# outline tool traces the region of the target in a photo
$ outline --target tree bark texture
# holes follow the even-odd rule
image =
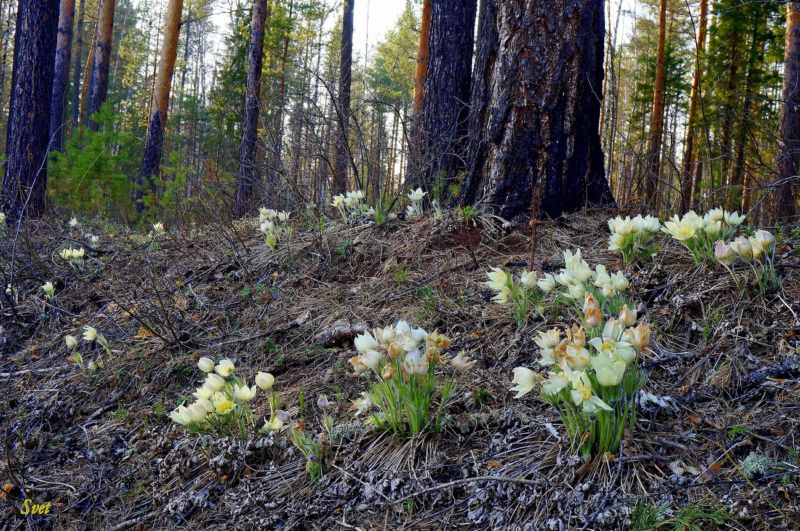
[[[141,211],[144,207],[141,198],[145,188],[152,188],[152,177],[158,173],[163,153],[164,136],[171,86],[177,55],[183,0],[169,0],[166,20],[163,46],[154,90],[153,101],[143,159],[140,171],[136,197],[137,201],[137,210]]]
[[[59,0],[41,0],[35,1],[19,0],[17,13],[10,109],[7,128],[6,165],[3,183],[2,207],[9,220],[39,216],[45,208],[46,166],[49,138],[50,108],[52,93],[53,69],[59,14]]]
[[[85,0],[80,0],[80,4],[76,31],[77,35],[76,48],[76,56],[74,61],[73,74],[72,114],[72,122],[73,128],[78,126],[80,113],[81,87],[81,77],[83,65],[82,63],[83,57],[83,33],[85,9]]]
[[[783,104],[781,114],[780,141],[777,162],[778,173],[772,198],[772,207],[773,221],[790,221],[797,215],[797,186],[800,169],[800,2],[790,1],[787,5],[787,21],[783,89]]]
[[[482,202],[487,210],[508,219],[531,210],[534,188],[538,199],[537,209],[539,216],[555,217],[591,204],[613,204],[603,166],[604,161],[599,134],[599,122],[603,73],[604,19],[603,0],[484,0],[480,17],[477,54],[473,79],[470,122],[470,159],[467,179],[462,192],[462,203]]]
[[[415,85],[413,105],[413,112],[415,116],[422,111],[423,97],[424,84],[428,67],[429,43],[431,28],[432,0],[423,0],[423,4],[420,23],[420,31],[417,60],[415,72]]]
[[[342,29],[339,85],[337,97],[337,106],[339,127],[337,133],[337,137],[332,188],[333,194],[343,194],[347,188],[347,170],[350,159],[350,153],[348,140],[351,94],[353,16],[354,0],[344,0],[343,25]]]
[[[652,208],[656,206],[656,196],[660,171],[660,157],[664,118],[666,74],[666,20],[667,0],[660,0],[659,13],[659,28],[653,101],[649,131],[647,164],[646,173],[644,177],[644,191],[643,202]]]
[[[63,144],[63,133],[65,125],[65,116],[66,98],[69,82],[70,64],[75,6],[75,0],[60,0],[58,31],[55,55],[52,93],[50,126],[51,150],[61,151]]]
[[[92,116],[99,111],[106,100],[108,91],[109,74],[111,51],[113,40],[113,29],[116,0],[100,0],[100,4],[94,50],[94,59],[89,88],[89,102],[86,119],[87,127],[96,131],[98,125],[92,121]]]
[[[243,132],[240,151],[239,166],[239,173],[237,177],[237,192],[234,210],[235,216],[241,216],[245,211],[251,198],[253,189],[259,179],[259,174],[256,162],[256,149],[260,107],[259,97],[261,89],[261,76],[263,61],[263,51],[265,24],[267,17],[267,0],[253,0],[250,35],[250,44],[248,56],[247,86],[245,98]]]
[[[681,182],[681,213],[685,213],[692,206],[694,195],[699,192],[699,183],[694,183],[694,174],[696,176],[697,156],[694,150],[694,143],[698,109],[700,103],[704,56],[707,26],[708,8],[708,0],[700,0],[700,10],[699,14],[694,71],[691,89],[686,134]]]
[[[445,197],[448,187],[465,168],[465,152],[467,144],[469,104],[476,7],[476,0],[436,0],[432,7],[427,70],[423,91],[423,107],[419,122],[416,168],[412,168],[409,183],[411,187],[420,186],[434,197]]]

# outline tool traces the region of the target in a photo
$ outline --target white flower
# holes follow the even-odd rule
[[[623,242],[625,238],[623,235],[617,234],[615,233],[610,236],[608,250],[611,251],[619,251],[622,247]]]
[[[533,339],[536,344],[542,349],[546,350],[550,349],[554,349],[561,343],[561,331],[557,328],[552,328],[545,332],[539,331],[538,336]]]
[[[518,367],[513,370],[513,378],[512,383],[517,384],[510,390],[516,392],[516,398],[519,398],[530,392],[535,386],[537,382],[537,376],[535,372],[525,367]]]
[[[179,424],[183,426],[186,426],[192,423],[192,417],[188,410],[185,406],[180,406],[174,410],[170,413],[170,417],[174,422]]]
[[[245,382],[243,385],[234,385],[233,395],[238,402],[243,403],[248,402],[254,398],[257,390],[257,386],[248,387]]]
[[[548,293],[552,291],[555,287],[555,279],[552,274],[546,272],[545,276],[537,281],[538,286],[543,292]]]
[[[753,252],[752,246],[748,238],[743,236],[739,236],[730,244],[733,251],[740,256],[746,259],[750,258],[752,256]]]
[[[282,211],[277,214],[278,219],[280,222],[284,222],[288,221],[290,216],[290,212]]]
[[[628,308],[626,303],[620,311],[619,316],[619,320],[626,326],[633,326],[636,322],[637,318],[637,314],[636,309],[632,310]]]
[[[613,288],[617,291],[624,291],[629,286],[629,282],[621,271],[617,271],[617,272],[611,275],[611,277]]]
[[[568,290],[567,297],[578,300],[584,298],[585,294],[585,289],[583,284],[573,284],[568,286]]]
[[[489,281],[485,282],[485,285],[494,290],[499,291],[507,287],[511,283],[511,279],[510,275],[500,268],[494,266],[487,274]]]
[[[623,323],[616,319],[609,319],[606,323],[601,337],[592,338],[588,343],[601,355],[605,355],[612,358],[621,357],[627,364],[635,361],[636,353],[632,346],[629,342],[625,341],[626,337],[623,337],[625,330]]]
[[[724,215],[724,221],[728,226],[733,227],[740,225],[745,220],[746,216],[744,215],[740,215],[735,210],[733,213],[725,212]]]
[[[330,407],[330,402],[325,394],[319,394],[317,402],[317,406],[322,409],[326,409]]]
[[[661,228],[661,224],[658,218],[648,215],[643,218],[642,227],[645,231],[654,233],[659,231]]]
[[[574,375],[571,382],[572,388],[570,394],[574,404],[577,406],[582,406],[583,411],[587,413],[592,413],[598,409],[603,409],[609,411],[613,409],[598,397],[593,395],[590,378],[585,372],[581,372]]]
[[[775,240],[774,236],[768,231],[764,230],[759,230],[755,232],[754,239],[760,244],[763,249],[770,249],[773,244],[774,244]]]
[[[210,399],[208,398],[198,398],[197,402],[195,403],[204,409],[206,413],[210,413],[214,411],[214,406]]]
[[[520,277],[520,283],[527,288],[533,288],[537,283],[537,276],[536,272],[523,271]]]
[[[229,399],[226,395],[220,392],[215,392],[211,399],[214,406],[215,412],[220,415],[225,415],[233,411],[235,407],[234,402]]]
[[[196,391],[192,394],[199,400],[208,399],[216,392],[209,387],[204,385],[199,388],[196,388]]]
[[[557,394],[568,386],[570,382],[568,378],[564,375],[553,372],[550,372],[547,379],[542,382],[542,390],[545,395],[553,396]]]
[[[82,336],[84,340],[88,342],[92,342],[96,340],[98,336],[98,333],[96,329],[88,325],[83,327],[83,332]]]
[[[52,282],[48,281],[41,286],[41,288],[47,298],[51,300],[54,295],[54,290],[55,290],[54,286]]]
[[[421,188],[417,188],[408,194],[408,199],[413,202],[417,202],[422,201],[422,200],[427,193],[422,190]]]
[[[627,365],[625,361],[620,357],[613,357],[602,354],[591,358],[591,365],[594,370],[598,383],[602,386],[607,387],[616,386],[622,381]]]
[[[504,304],[508,303],[511,290],[507,287],[502,287],[491,300],[497,304]]]
[[[428,357],[419,350],[415,350],[406,354],[403,361],[403,367],[408,374],[413,375],[421,375],[427,373],[429,366]]]
[[[718,240],[715,245],[714,251],[715,257],[717,261],[723,264],[729,265],[733,262],[734,258],[734,253],[732,247],[721,240]]]
[[[225,385],[225,379],[217,374],[213,373],[208,373],[205,381],[203,385],[214,392],[220,391]]]
[[[472,367],[476,364],[477,360],[473,360],[466,356],[464,352],[460,352],[459,354],[450,360],[451,365],[453,366],[456,371],[463,372],[469,371]]]
[[[270,390],[273,387],[275,380],[274,376],[272,374],[263,372],[259,372],[256,376],[255,381],[257,386],[263,390],[266,391]]]
[[[381,346],[387,347],[394,341],[397,336],[394,326],[388,326],[384,328],[378,328],[374,329],[375,337]]]
[[[686,241],[696,236],[698,228],[693,218],[688,215],[693,214],[697,216],[692,210],[681,219],[676,215],[664,224],[662,231],[670,235],[675,239],[682,241]],[[700,218],[700,222],[702,225],[702,218]]]
[[[377,340],[367,331],[362,334],[357,336],[354,340],[354,344],[357,351],[361,354],[363,354],[370,350],[375,350],[380,346]]]
[[[706,217],[713,221],[723,221],[724,217],[725,217],[725,213],[722,208],[714,208],[706,213]]]
[[[207,411],[203,405],[199,403],[192,403],[188,408],[188,412],[191,419],[195,423],[203,421],[207,415]]]
[[[78,226],[79,223],[78,222],[77,218],[73,216],[68,222],[69,226],[73,228]]]
[[[165,230],[163,223],[159,222],[155,222],[152,226],[153,231],[157,234],[162,234],[166,231]]]
[[[71,350],[76,348],[78,344],[78,341],[74,336],[70,335],[66,335],[65,337],[65,341],[67,348]]]
[[[371,397],[368,392],[361,392],[361,398],[352,401],[353,405],[356,410],[356,416],[362,413],[367,413],[373,404]]]
[[[207,357],[201,357],[198,361],[197,365],[201,371],[205,373],[211,373],[214,369],[214,361]]]
[[[383,358],[380,352],[373,350],[368,350],[360,356],[360,360],[363,365],[373,370],[377,370],[378,367]]]
[[[217,365],[214,370],[217,374],[225,378],[229,376],[233,373],[235,368],[233,362],[227,358],[220,361]]]
[[[72,258],[77,259],[81,259],[83,258],[85,254],[85,250],[81,247],[80,249],[76,250],[72,249]]]
[[[593,275],[590,266],[581,258],[581,250],[579,249],[573,254],[570,250],[566,250],[563,255],[565,262],[565,268],[573,278],[577,279],[578,282],[585,282]]]
[[[336,208],[340,208],[345,205],[344,204],[344,199],[345,199],[343,195],[337,195],[332,198],[332,202],[331,205]]]

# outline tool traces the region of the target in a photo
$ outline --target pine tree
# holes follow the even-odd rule
[[[339,126],[337,137],[332,190],[334,194],[340,194],[345,192],[347,188],[347,168],[351,158],[348,137],[350,113],[352,65],[353,17],[354,0],[344,0],[343,23],[342,30],[339,83],[337,99],[337,115]]]

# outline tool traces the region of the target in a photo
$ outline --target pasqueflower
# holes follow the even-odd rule
[[[55,290],[54,286],[52,282],[48,281],[41,286],[41,288],[44,293],[46,298],[48,299],[52,299],[54,295],[54,290]]]
[[[67,347],[71,350],[76,348],[78,344],[78,341],[74,336],[70,335],[66,335],[65,338],[65,342]]]
[[[274,376],[272,374],[263,372],[259,372],[256,376],[255,381],[256,385],[263,390],[266,391],[270,390],[273,387],[275,380]]]
[[[603,409],[609,411],[613,409],[598,397],[593,394],[592,390],[591,381],[588,375],[584,372],[574,374],[571,383],[572,389],[570,393],[573,403],[577,406],[581,406],[584,412],[588,413],[592,413],[599,409]]]
[[[201,371],[205,373],[209,373],[213,371],[215,366],[213,360],[207,357],[201,357],[198,361],[197,365]]]
[[[225,378],[229,376],[234,372],[235,368],[234,364],[231,360],[226,358],[220,361],[216,366],[214,370],[217,374]]]
[[[537,382],[537,376],[535,372],[525,367],[518,367],[513,370],[513,378],[512,383],[517,384],[510,390],[516,392],[516,398],[519,398],[530,392],[535,386]]]
[[[619,316],[619,320],[626,326],[632,326],[636,323],[637,319],[637,311],[634,309],[632,310],[628,308],[626,303],[620,311]]]
[[[546,272],[545,276],[537,281],[538,286],[543,292],[548,293],[552,291],[555,287],[555,279],[552,274]]]
[[[245,384],[243,385],[234,385],[233,395],[237,401],[243,403],[248,402],[254,398],[258,387],[254,386],[249,387]]]
[[[527,288],[533,288],[537,283],[537,275],[535,272],[523,271],[520,277],[520,283]]]
[[[511,282],[510,275],[500,268],[494,266],[487,274],[489,281],[485,282],[485,285],[494,290],[498,291],[508,287]]]
[[[357,351],[361,354],[363,354],[370,350],[374,350],[379,348],[379,344],[377,340],[367,331],[362,334],[355,337],[354,342]]]
[[[450,363],[456,371],[463,372],[469,371],[472,367],[476,364],[477,360],[473,360],[466,356],[464,352],[460,352],[458,355],[451,359]]]
[[[591,357],[591,365],[594,370],[598,383],[602,386],[607,387],[616,386],[621,382],[627,366],[625,360],[620,357],[614,357],[603,354]]]

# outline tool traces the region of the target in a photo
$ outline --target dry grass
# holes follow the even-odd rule
[[[446,527],[627,528],[637,496],[675,511],[699,501],[729,510],[731,528],[792,528],[798,523],[799,328],[798,252],[791,242],[780,247],[784,289],[765,298],[737,291],[724,272],[696,268],[682,248],[669,242],[653,263],[628,269],[633,293],[656,330],[645,389],[662,402],[642,404],[637,431],[627,435],[621,455],[612,461],[586,464],[570,452],[555,413],[533,398],[514,400],[508,391],[511,367],[533,364],[537,356],[531,337],[536,330],[563,323],[556,313],[517,328],[506,309],[488,303],[491,295],[481,284],[488,266],[525,267],[529,240],[522,228],[484,228],[479,245],[470,251],[459,221],[424,218],[413,222],[320,231],[298,230],[289,245],[275,253],[261,243],[252,224],[210,225],[193,234],[171,233],[156,245],[132,234],[104,235],[82,272],[72,271],[56,255],[71,238],[88,247],[79,234],[43,222],[30,225],[17,242],[14,269],[21,300],[13,309],[2,301],[2,473],[10,493],[2,514],[5,526],[115,528],[323,528]],[[404,441],[356,425],[347,405],[365,387],[349,370],[352,330],[389,324],[403,317],[454,338],[453,352],[464,350],[481,361],[461,385],[443,434]],[[234,357],[241,373],[251,378],[260,369],[274,373],[283,402],[315,432],[320,424],[314,403],[319,392],[335,399],[334,417],[345,436],[327,473],[317,484],[308,482],[302,457],[282,438],[197,442],[164,415],[199,383],[194,364],[201,355]],[[563,249],[581,247],[589,262],[620,268],[618,257],[606,251],[605,212],[566,218],[539,228],[538,270],[555,271]],[[92,384],[69,362],[62,337],[88,323],[104,333],[117,354]],[[769,457],[777,466],[766,476],[746,478],[739,467],[750,451]],[[17,511],[23,497],[54,502],[53,516],[21,518]],[[56,282],[55,304],[47,306],[35,292],[45,279]],[[676,462],[701,474],[674,472]],[[3,256],[11,257],[9,238],[0,246]],[[304,394],[307,411],[298,411],[299,394]],[[100,352],[82,349],[89,359]],[[254,406],[264,411],[263,396]]]

